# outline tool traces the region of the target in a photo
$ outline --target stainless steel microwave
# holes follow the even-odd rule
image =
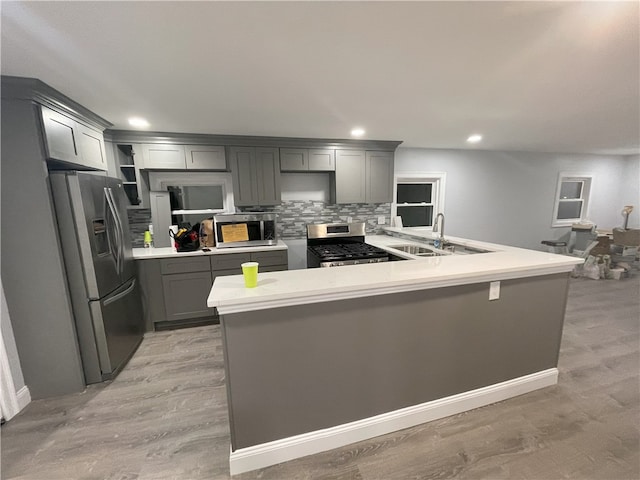
[[[216,244],[217,248],[232,247],[263,246],[273,245],[277,245],[277,237],[276,214],[272,213],[247,212],[243,213],[214,215],[214,224]]]

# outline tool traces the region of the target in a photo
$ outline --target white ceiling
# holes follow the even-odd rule
[[[405,141],[402,146],[415,147],[627,154],[640,152],[640,2],[137,2],[2,2],[1,71],[6,75],[36,77],[113,123],[115,128],[128,130],[127,117],[135,115],[148,118],[154,131],[347,139],[353,126],[365,127],[368,139]],[[464,142],[471,133],[483,133],[484,141],[474,148]]]

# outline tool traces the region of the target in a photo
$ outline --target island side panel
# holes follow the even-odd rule
[[[499,300],[489,301],[489,283],[474,284],[240,313],[221,316],[233,450],[334,426],[494,384],[557,366],[568,288],[568,273],[502,281]]]

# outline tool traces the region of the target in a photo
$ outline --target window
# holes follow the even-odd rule
[[[422,173],[408,173],[396,176],[394,202],[392,206],[392,216],[401,216],[403,227],[432,227],[434,216],[438,213],[443,212],[444,204],[444,187],[445,173],[434,174]]]
[[[592,175],[560,173],[557,186],[552,224],[552,227],[559,227],[570,226],[583,220],[587,217],[589,199],[592,182]]]

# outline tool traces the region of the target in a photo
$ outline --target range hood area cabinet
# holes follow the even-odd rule
[[[236,206],[264,206],[279,205],[281,201],[280,166],[279,148],[265,147],[239,147],[233,146],[228,148],[228,154],[233,182],[234,202]]]
[[[335,202],[339,204],[350,203],[392,203],[393,197],[394,152],[385,151],[336,150],[335,169]]]
[[[210,145],[195,145],[165,144],[160,143],[156,144],[141,144],[142,160],[142,168],[146,169],[193,170],[227,170],[227,167],[224,146]]]
[[[315,149],[293,148],[280,148],[280,165],[281,171],[298,172],[308,171],[312,172],[335,171],[335,149]]]
[[[61,162],[79,170],[93,169],[107,171],[107,161],[104,140],[102,131],[87,126],[69,117],[44,106],[40,106],[41,111],[46,152],[47,159]]]

